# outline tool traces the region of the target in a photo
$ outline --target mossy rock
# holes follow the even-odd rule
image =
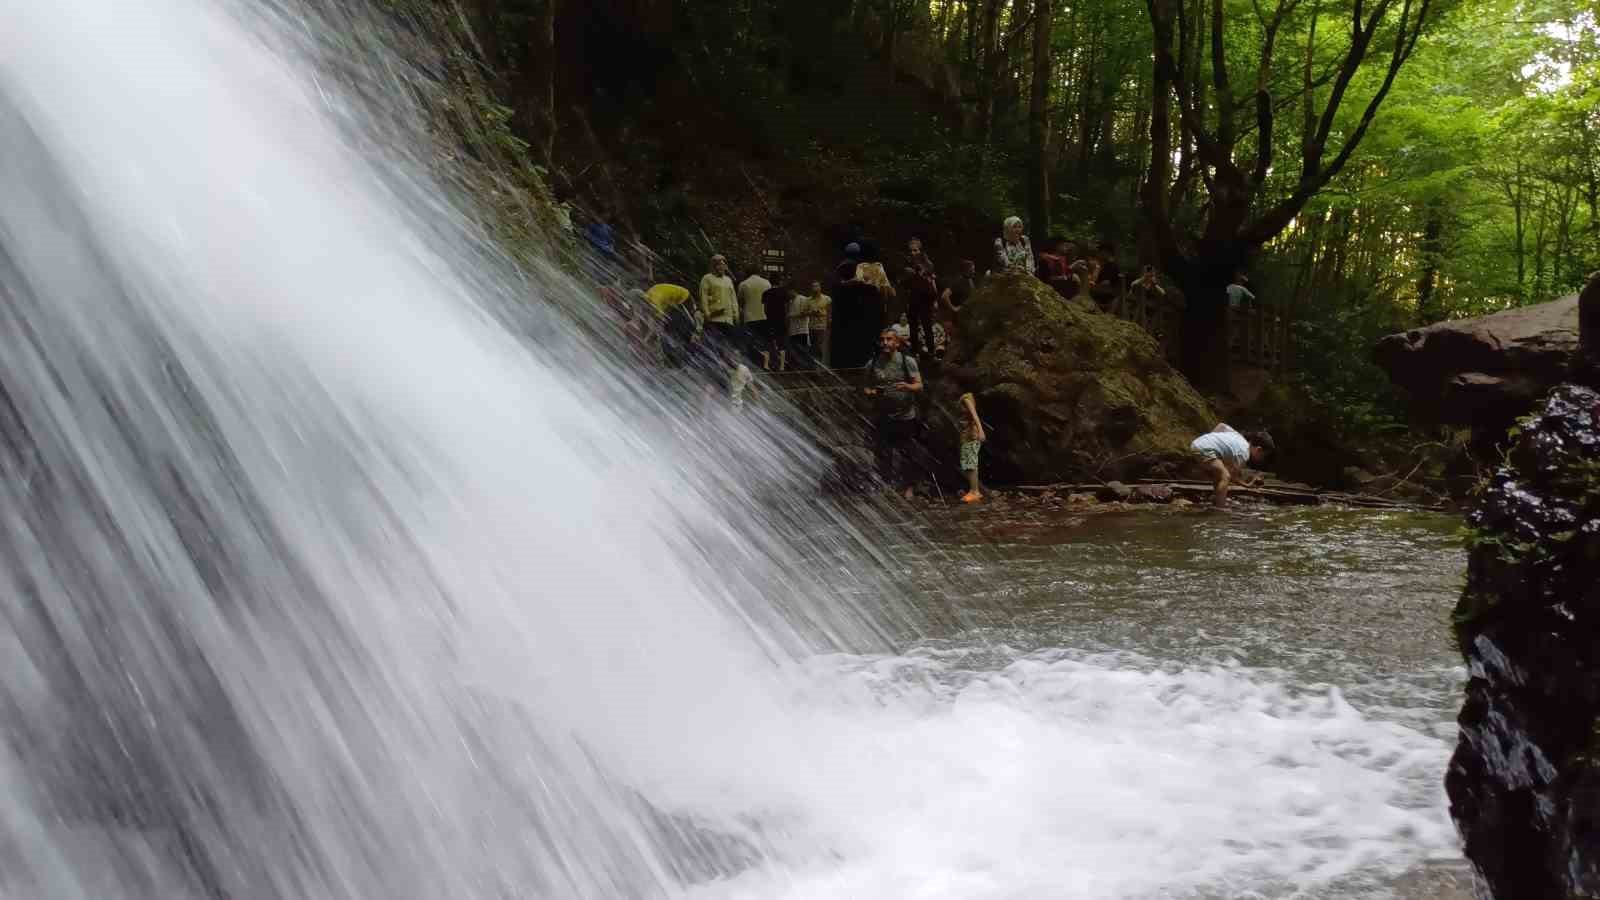
[[[939,410],[953,411],[963,385],[971,385],[989,432],[985,459],[986,477],[998,483],[1029,483],[1176,474],[1185,463],[1190,440],[1214,426],[1216,418],[1202,397],[1166,362],[1156,341],[1138,325],[1113,317],[1083,301],[1065,300],[1031,275],[992,274],[959,312],[956,340],[944,368],[955,376],[940,379],[931,395]],[[934,415],[935,424],[944,423],[945,441],[953,444],[953,416]]]

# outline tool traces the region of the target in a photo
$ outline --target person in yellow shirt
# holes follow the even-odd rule
[[[681,368],[688,363],[694,351],[700,328],[696,313],[696,305],[690,301],[692,296],[688,289],[675,284],[664,283],[653,286],[644,292],[647,302],[658,311],[663,320],[660,334],[663,362],[669,368]]]
[[[688,289],[678,285],[666,283],[654,285],[644,292],[646,298],[655,309],[658,314],[664,316],[673,308],[683,303],[691,298],[691,293]]]
[[[829,363],[827,335],[830,327],[832,300],[830,296],[824,293],[821,282],[816,280],[811,282],[806,306],[809,316],[808,326],[810,351],[818,367],[827,367]]]

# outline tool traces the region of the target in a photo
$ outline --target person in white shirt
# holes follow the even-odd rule
[[[774,330],[775,323],[768,322],[763,300],[764,294],[773,287],[770,281],[758,273],[753,273],[737,285],[741,321],[744,327],[747,346],[752,359],[758,358],[763,369],[770,369],[772,346],[782,337]]]
[[[786,345],[789,356],[795,369],[812,369],[818,365],[817,350],[811,345],[810,334],[810,326],[813,302],[810,297],[792,292],[788,306],[787,314]]]
[[[1220,508],[1226,506],[1228,490],[1231,483],[1237,480],[1247,485],[1260,483],[1261,479],[1258,475],[1253,480],[1245,475],[1244,470],[1247,465],[1260,462],[1274,446],[1271,436],[1264,432],[1241,434],[1226,424],[1220,422],[1212,431],[1195,438],[1190,448],[1214,483],[1213,504]]]

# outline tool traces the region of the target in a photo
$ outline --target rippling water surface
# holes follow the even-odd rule
[[[1228,515],[1193,512],[1089,516],[961,509],[920,530],[930,544],[906,543],[893,555],[904,583],[954,586],[967,597],[965,620],[947,623],[903,656],[832,658],[813,662],[814,686],[805,703],[869,742],[859,753],[860,780],[843,793],[862,805],[838,816],[859,829],[860,853],[780,891],[783,896],[1461,898],[1469,895],[1440,780],[1454,739],[1453,715],[1463,674],[1446,626],[1464,565],[1453,519],[1443,516],[1322,509],[1254,510]],[[766,885],[733,896],[761,896]]]

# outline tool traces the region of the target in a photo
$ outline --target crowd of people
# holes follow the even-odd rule
[[[733,407],[742,407],[757,372],[780,373],[827,369],[860,371],[872,410],[874,449],[882,482],[910,498],[918,478],[913,464],[921,426],[924,369],[937,368],[956,329],[959,311],[977,289],[980,278],[975,261],[963,258],[942,277],[920,238],[911,238],[892,268],[858,242],[848,243],[829,278],[798,281],[779,271],[754,269],[739,279],[725,256],[715,253],[694,288],[663,282],[633,292],[631,304],[617,288],[608,292],[642,353],[668,368],[693,368],[709,376],[706,383],[721,387]],[[1112,241],[1101,241],[1086,253],[1069,237],[1053,237],[1044,251],[1035,254],[1021,218],[1010,217],[995,240],[991,272],[1025,272],[1037,277],[1065,298],[1082,298],[1103,307],[1132,290],[1163,298],[1166,293],[1153,267],[1146,265],[1132,284],[1125,282]],[[1229,488],[1270,443],[1270,437],[1244,436],[1223,425],[1197,439],[1192,450],[1216,485],[1216,503],[1224,503]],[[969,503],[981,500],[980,455],[988,430],[980,415],[975,394],[967,390],[950,413],[960,425],[958,468],[968,487],[960,499]],[[1229,290],[1230,302],[1249,294],[1242,273]]]

